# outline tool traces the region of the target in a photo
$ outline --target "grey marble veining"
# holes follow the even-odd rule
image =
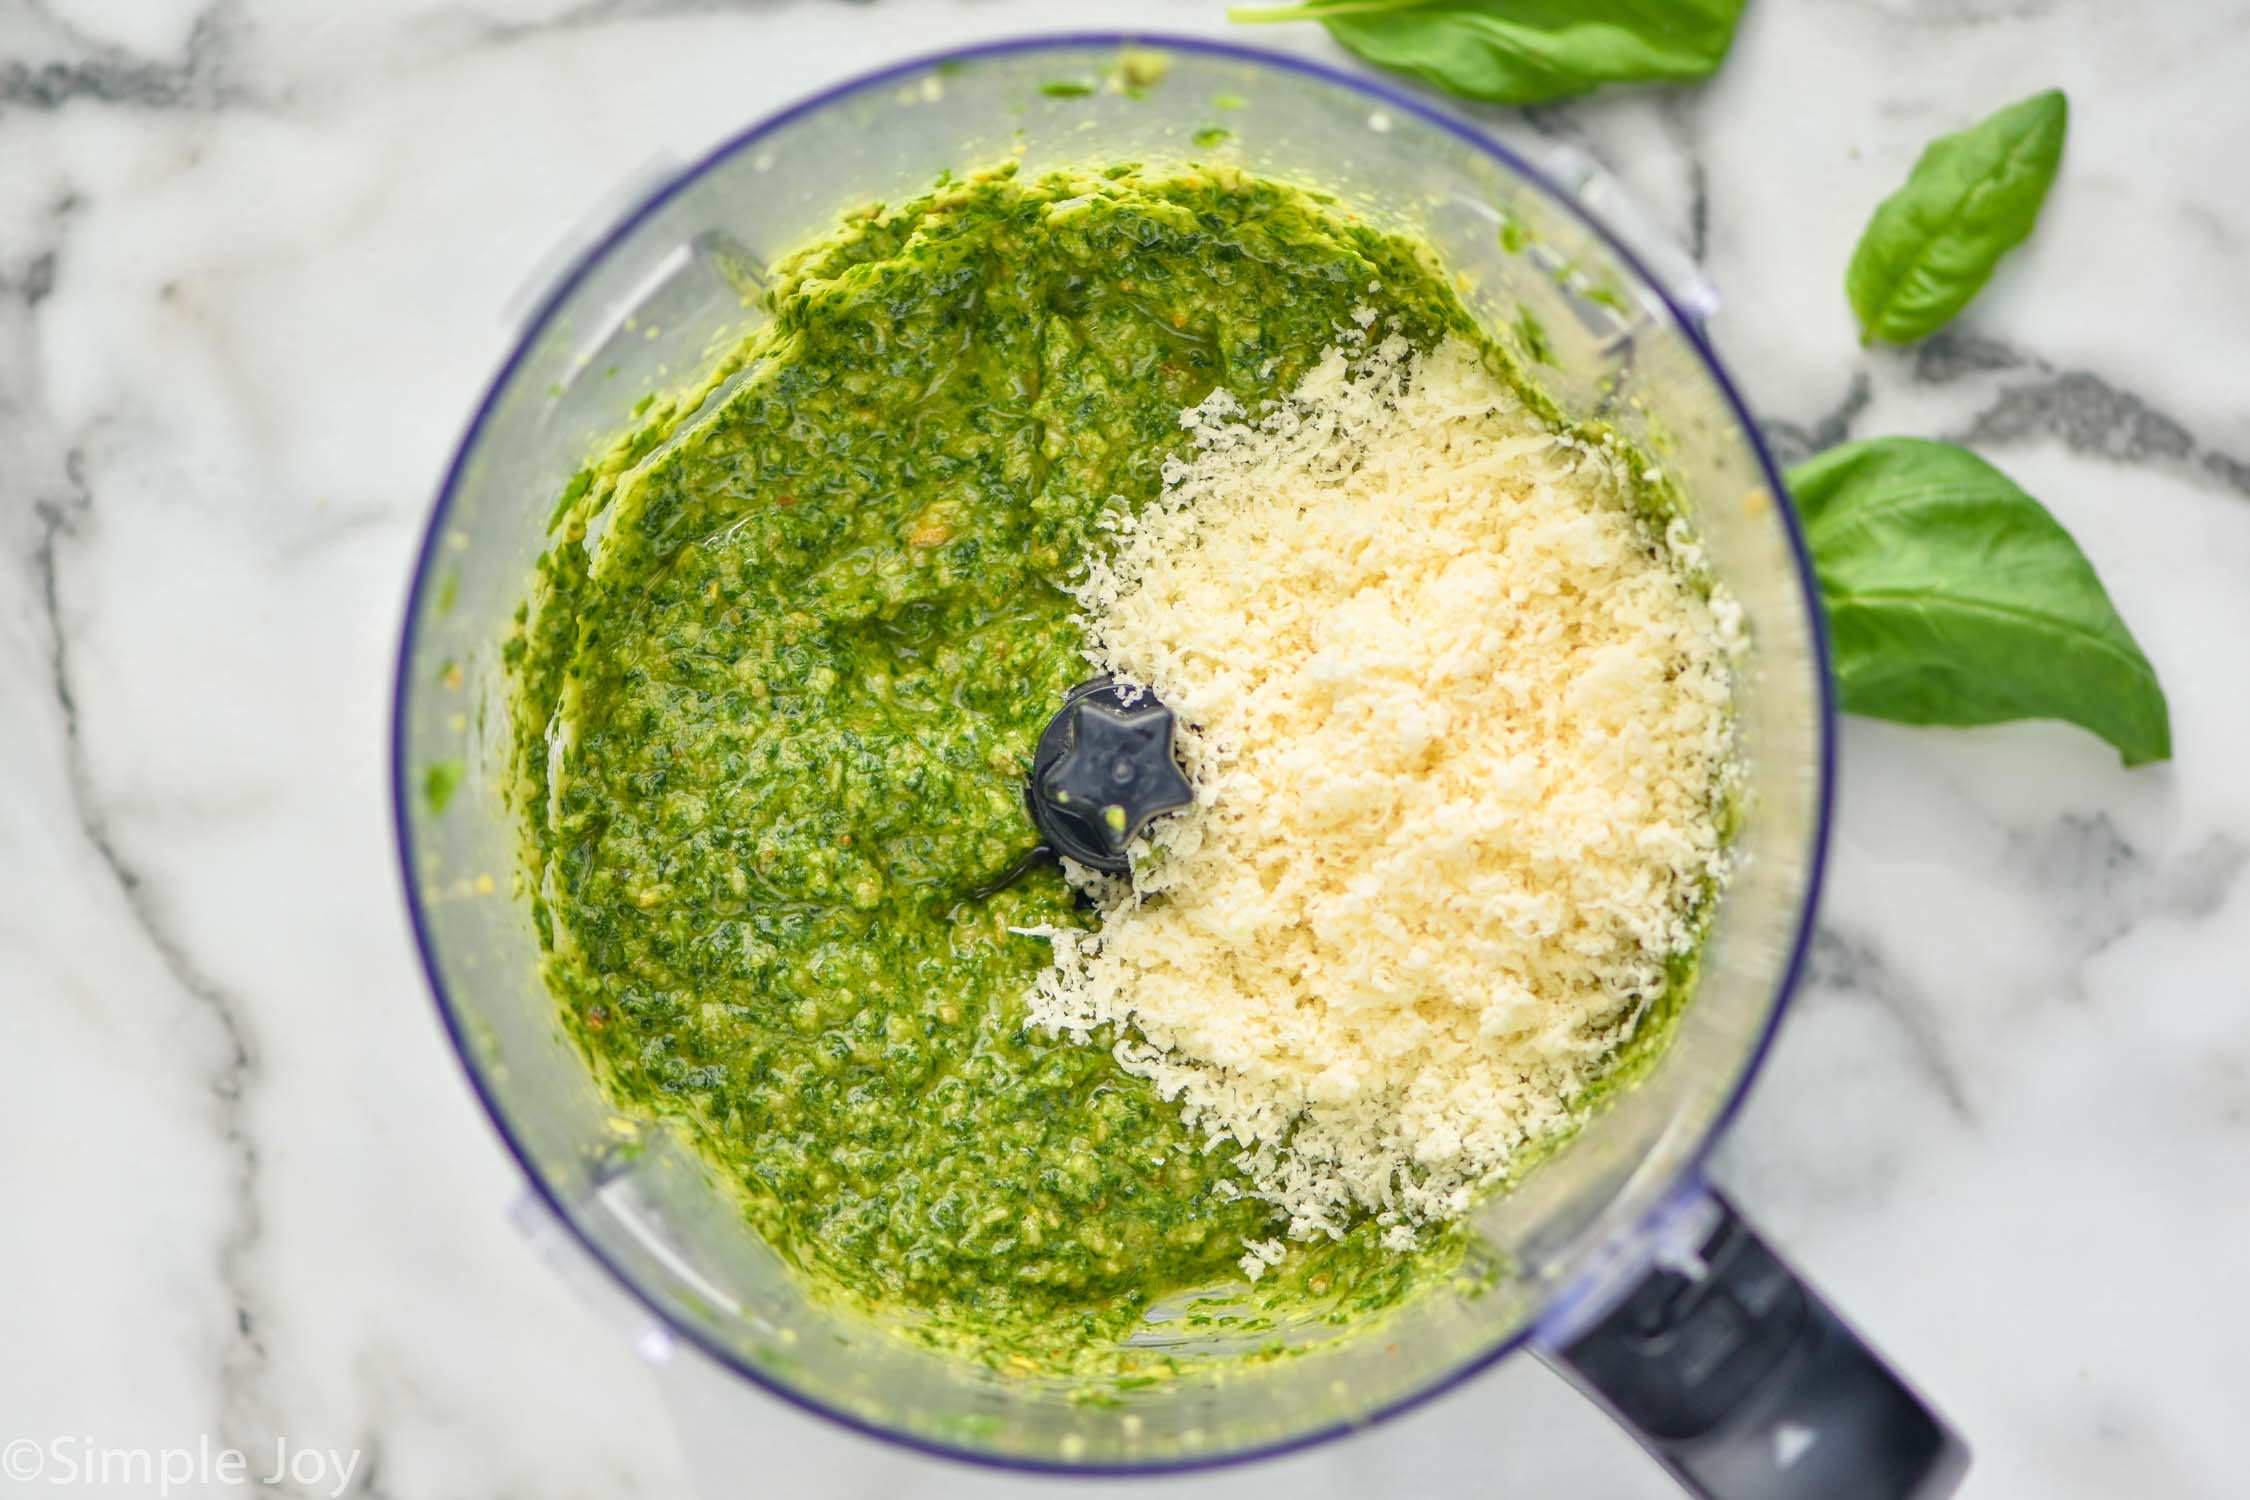
[[[385,818],[385,696],[411,546],[462,419],[515,332],[502,309],[612,188],[826,82],[909,51],[1047,26],[1159,25],[1335,57],[1313,29],[1227,30],[1216,5],[1089,0],[1065,18],[1022,0],[437,0],[394,4],[0,2],[0,865],[0,1169],[14,1211],[0,1245],[0,1442],[78,1432],[105,1443],[356,1449],[350,1492],[381,1497],[986,1494],[1054,1487],[922,1462],[841,1434],[681,1360],[645,1363],[630,1319],[554,1272],[507,1215],[519,1188],[432,1018],[397,906]],[[1809,975],[1773,1060],[1720,1158],[1720,1178],[1962,1423],[1980,1451],[1972,1496],[2236,1496],[2250,1306],[2238,1288],[2250,1219],[2250,997],[2237,936],[2250,928],[2250,709],[2240,643],[2250,639],[2249,179],[2250,5],[2121,7],[2057,0],[1756,0],[1723,76],[1695,91],[1629,91],[1473,118],[1530,153],[1565,144],[1600,159],[1722,292],[1712,332],[1785,461],[1850,438],[1909,431],[1974,443],[2077,533],[2163,674],[2175,713],[2176,762],[2127,774],[2103,745],[2049,725],[1954,733],[1849,725],[1832,879]],[[1912,351],[1861,350],[1840,287],[1853,238],[1932,133],[2058,82],[2074,99],[2070,154],[2040,230],[1957,325]],[[1513,1361],[1379,1432],[1256,1469],[1162,1486],[1169,1494],[1663,1496],[1670,1491],[1627,1441],[1537,1366]]]
[[[206,107],[244,97],[225,71],[233,57],[233,8],[222,4],[194,13],[183,40],[170,56],[148,58],[132,48],[92,38],[72,24],[62,7],[23,6],[24,40],[45,39],[56,45],[56,53],[37,60],[17,55],[0,64],[0,110],[51,110],[82,100],[127,108],[161,110]]]

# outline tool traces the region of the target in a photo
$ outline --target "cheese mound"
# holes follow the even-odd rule
[[[1089,934],[1049,933],[1057,954],[1031,996],[1033,1022],[1084,1038],[1105,1027],[1123,1068],[1152,1080],[1213,1142],[1231,1137],[1248,1190],[1285,1210],[1292,1238],[1340,1234],[1359,1212],[1377,1214],[1393,1247],[1466,1207],[1473,1189],[1570,1124],[1575,1103],[1666,985],[1666,959],[1690,952],[1724,860],[1718,815],[1728,793],[1731,606],[1693,581],[1702,563],[1683,523],[1660,532],[1630,507],[1622,454],[1543,422],[1459,340],[1427,353],[1350,332],[1287,400],[1253,423],[1223,391],[1182,416],[1196,446],[1078,587],[1098,668],[1152,689],[1176,712],[1197,806],[1166,821]],[[1262,1240],[1243,1259],[1253,1277],[1283,1249]]]

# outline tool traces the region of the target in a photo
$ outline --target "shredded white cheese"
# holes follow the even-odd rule
[[[1620,455],[1551,430],[1456,342],[1419,358],[1396,339],[1347,339],[1276,409],[1252,423],[1223,392],[1182,416],[1197,446],[1079,587],[1099,668],[1152,688],[1177,712],[1197,807],[1165,823],[1092,934],[1062,933],[1031,1003],[1036,1023],[1084,1037],[1104,1028],[1122,1065],[1177,1101],[1210,1141],[1235,1140],[1248,1190],[1286,1210],[1291,1237],[1340,1233],[1357,1211],[1377,1213],[1388,1245],[1411,1246],[1415,1227],[1460,1213],[1475,1186],[1569,1123],[1571,1104],[1663,986],[1665,960],[1692,947],[1694,904],[1723,870],[1717,819],[1729,754],[1727,633],[1689,577],[1697,561],[1686,527],[1659,536],[1626,505]],[[1243,1259],[1252,1276],[1279,1256],[1279,1244],[1260,1240]]]

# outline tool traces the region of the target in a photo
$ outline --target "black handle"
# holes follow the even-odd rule
[[[1691,1207],[1715,1221],[1693,1254],[1653,1267],[1597,1320],[1550,1351],[1567,1375],[1610,1410],[1690,1491],[1709,1500],[1943,1500],[1954,1493],[1968,1467],[1969,1451],[1954,1431],[1773,1252],[1725,1199],[1713,1193]]]

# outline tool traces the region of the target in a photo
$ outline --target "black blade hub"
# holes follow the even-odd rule
[[[1193,792],[1175,760],[1175,716],[1145,688],[1119,684],[1105,677],[1075,686],[1038,741],[1026,790],[1026,805],[1048,848],[1078,862],[1112,874],[1129,870],[1127,847],[1154,817],[1192,804]]]

